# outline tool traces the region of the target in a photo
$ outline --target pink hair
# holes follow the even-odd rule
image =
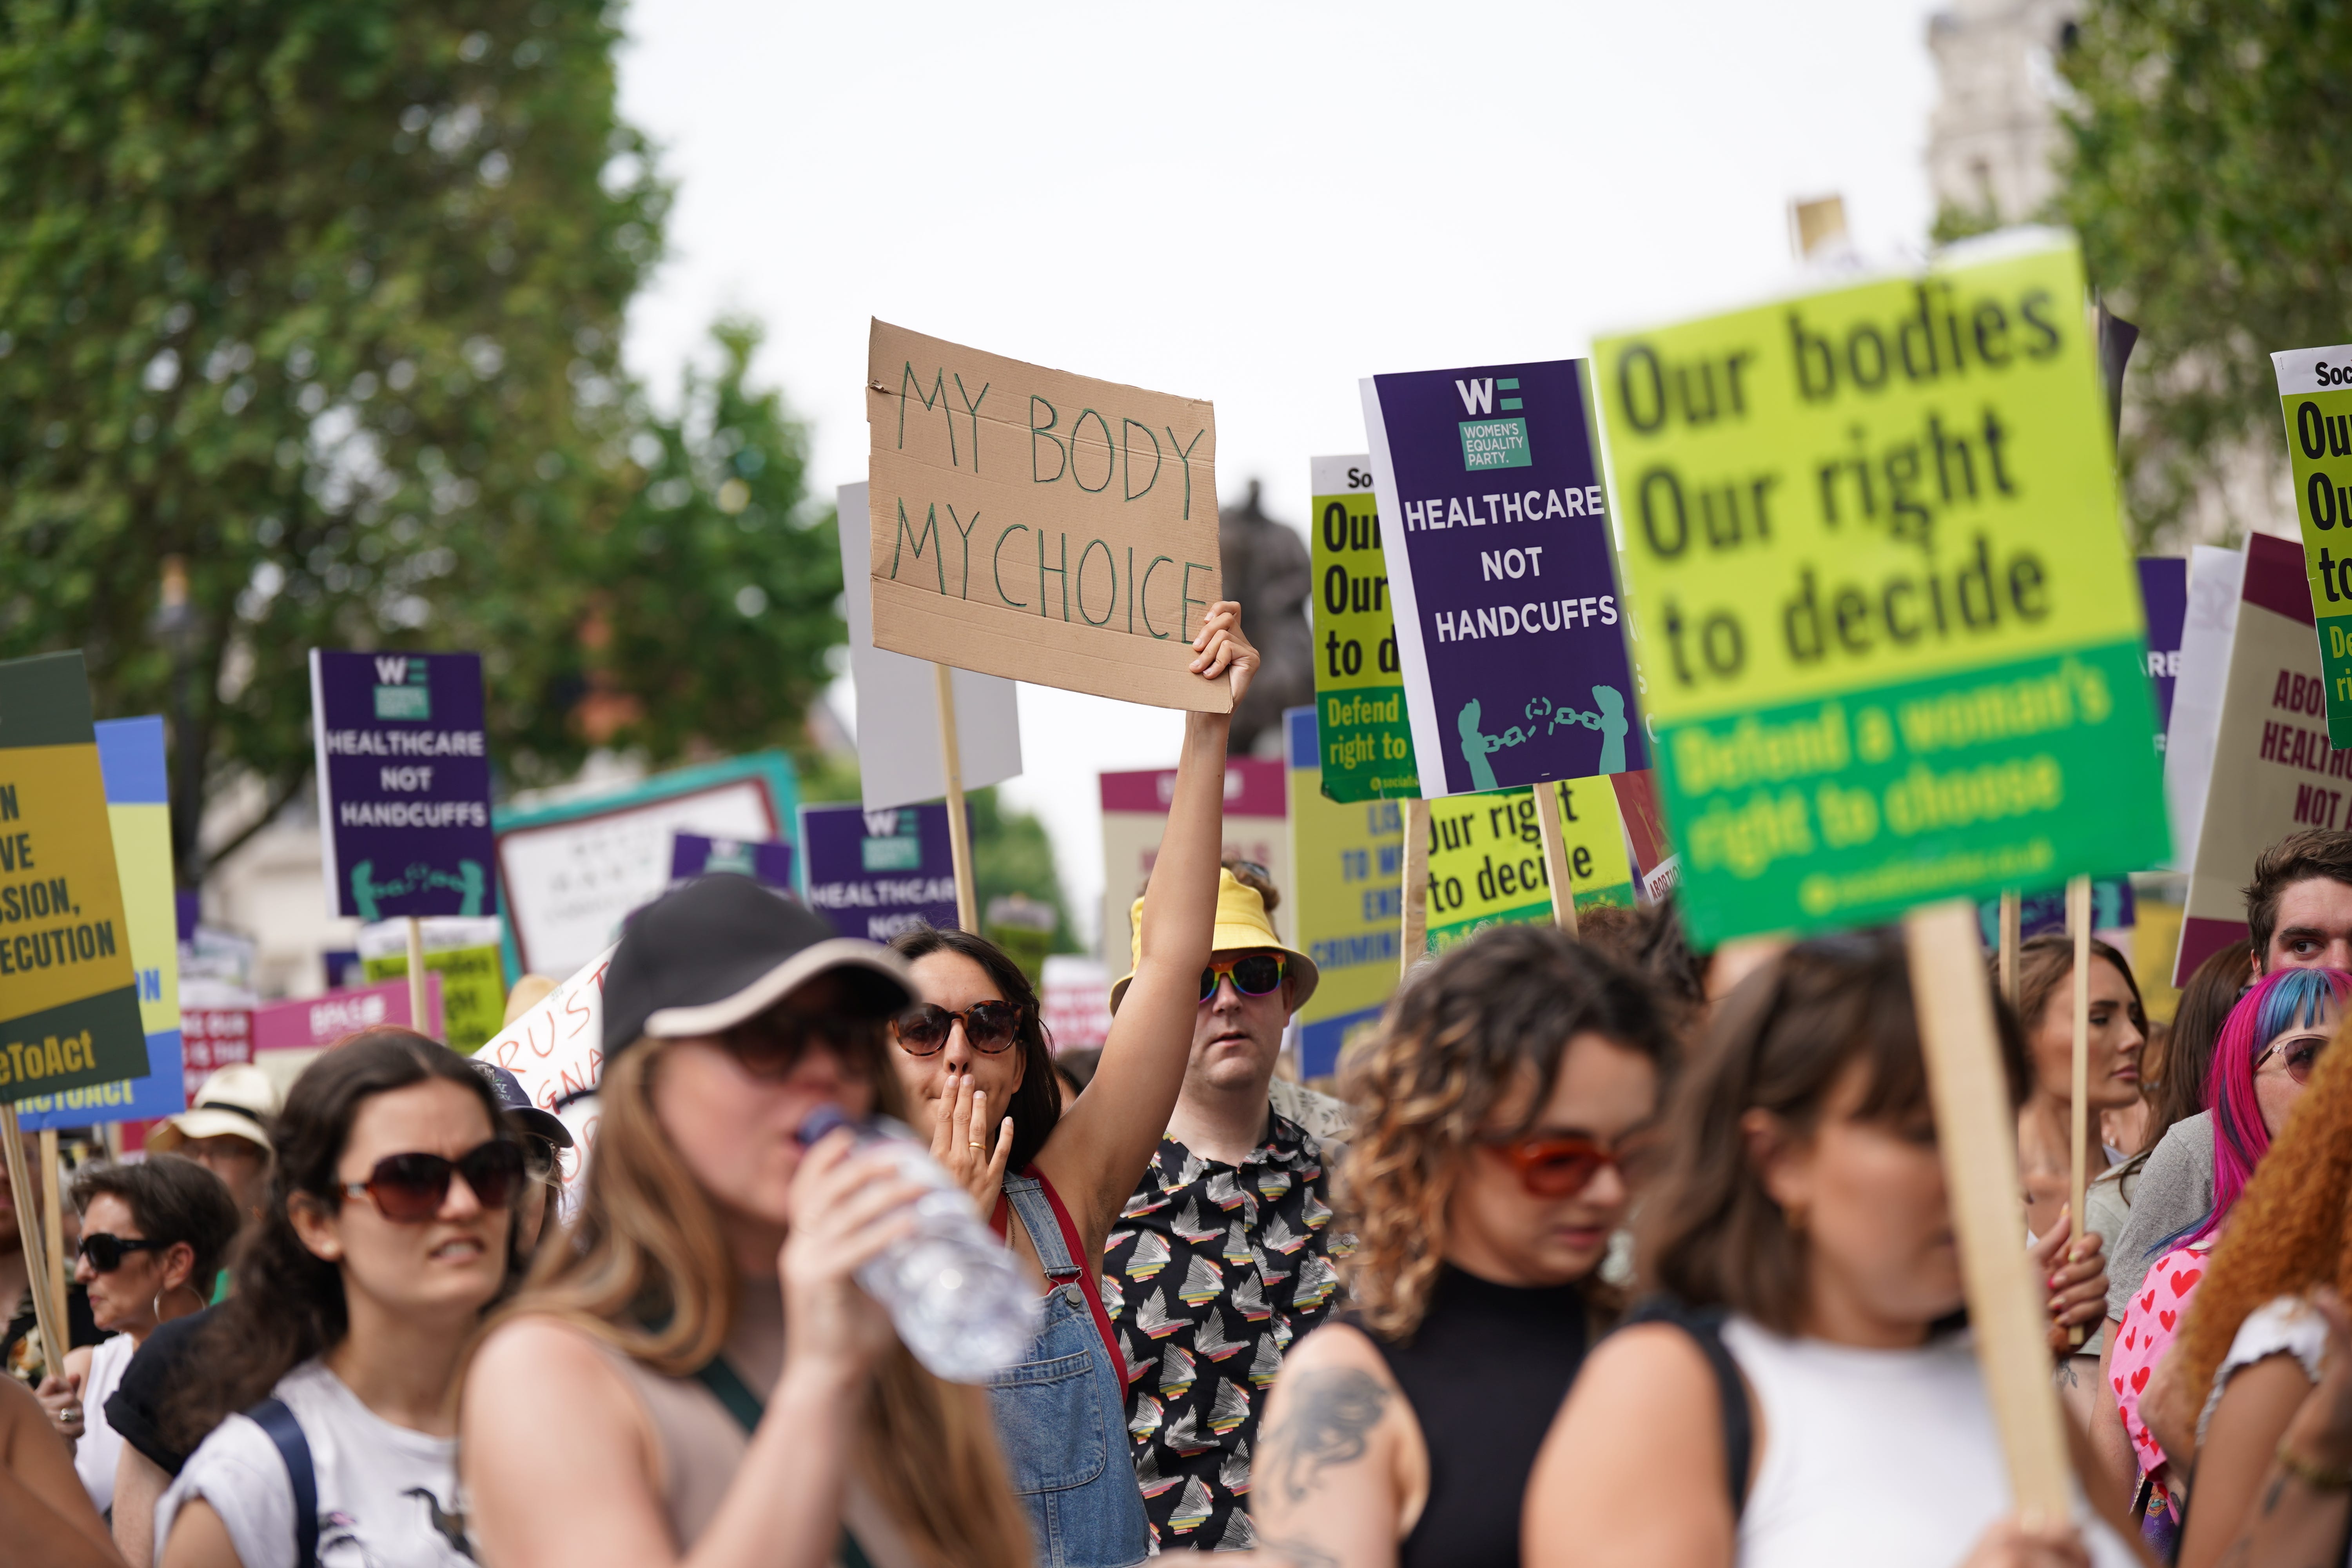
[[[2263,1050],[2279,1035],[2316,1019],[2329,998],[2341,1009],[2352,994],[2352,973],[2337,969],[2293,968],[2275,971],[2253,985],[2235,1005],[2218,1036],[2206,1089],[2206,1103],[2211,1112],[2214,1167],[2212,1208],[2199,1223],[2159,1244],[2158,1251],[2182,1241],[2196,1242],[2211,1235],[2227,1217],[2271,1145],[2271,1134],[2263,1117],[2254,1086],[2255,1067]]]

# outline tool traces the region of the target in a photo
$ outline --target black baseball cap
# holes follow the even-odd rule
[[[547,1138],[561,1148],[573,1147],[573,1136],[555,1114],[534,1105],[514,1072],[478,1057],[469,1058],[470,1065],[488,1081],[505,1113],[530,1131]]]
[[[823,973],[840,972],[847,993],[844,1009],[880,1017],[893,1016],[916,1000],[911,972],[900,956],[881,943],[838,936],[824,919],[808,907],[741,875],[717,872],[691,879],[631,915],[603,981],[604,1053],[609,1059],[644,1037],[674,1038],[716,1035],[761,1015],[804,982]]]

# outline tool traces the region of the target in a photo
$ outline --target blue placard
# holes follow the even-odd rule
[[[481,660],[476,653],[359,653],[313,649],[310,658],[314,727],[326,879],[331,912],[369,921],[404,916],[484,916],[498,912]]]
[[[921,924],[947,930],[959,927],[946,805],[933,803],[871,812],[855,805],[805,805],[800,808],[801,849],[805,858],[805,897],[843,935],[884,942]]]
[[[764,886],[786,892],[795,891],[793,847],[788,843],[723,839],[686,833],[673,833],[672,882],[712,873],[731,873],[749,877]]]
[[[1583,361],[1559,361],[1373,376],[1364,384],[1364,405],[1413,741],[1424,795],[1432,797],[1639,769],[1649,765],[1625,647],[1622,602],[1613,572],[1612,541],[1589,426]]]
[[[2132,928],[2137,922],[2136,897],[2130,881],[2125,878],[2102,878],[2092,880],[2092,925],[2095,931]],[[2066,931],[2065,889],[2062,887],[2021,893],[2020,900],[2020,942],[2044,933]],[[1997,952],[1999,940],[1999,900],[1979,900],[1979,924],[1987,952]]]
[[[2158,728],[2156,746],[2162,752],[2169,722],[2179,665],[2187,602],[2187,560],[2177,557],[2141,558],[2137,562],[2146,613],[2148,645],[2148,671],[2156,690]]]

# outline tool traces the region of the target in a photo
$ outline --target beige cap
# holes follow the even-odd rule
[[[189,1140],[225,1136],[241,1137],[256,1143],[266,1152],[275,1152],[268,1127],[279,1110],[279,1095],[267,1071],[253,1064],[236,1064],[215,1070],[203,1083],[187,1110],[163,1120],[148,1133],[145,1147],[156,1152],[171,1152]]]

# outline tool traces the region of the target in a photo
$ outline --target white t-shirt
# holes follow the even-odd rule
[[[116,1471],[124,1440],[110,1425],[104,1412],[105,1400],[115,1391],[137,1347],[129,1334],[118,1332],[95,1347],[79,1400],[84,1411],[84,1431],[75,1447],[75,1470],[101,1516],[111,1508]]]
[[[394,1426],[371,1411],[320,1362],[313,1360],[290,1372],[272,1391],[298,1419],[313,1458],[319,1518],[318,1560],[322,1568],[474,1568],[458,1509],[455,1441]],[[157,1508],[154,1540],[159,1563],[177,1510],[191,1499],[202,1496],[224,1522],[244,1568],[293,1568],[296,1550],[292,1486],[281,1454],[257,1423],[241,1415],[229,1416],[194,1453]]]

